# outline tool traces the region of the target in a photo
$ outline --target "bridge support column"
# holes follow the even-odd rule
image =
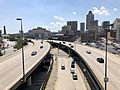
[[[27,86],[31,86],[32,82],[31,81],[31,75],[27,80]]]

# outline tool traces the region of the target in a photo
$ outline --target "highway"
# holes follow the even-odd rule
[[[99,57],[100,57],[104,58],[105,61],[105,52],[105,51],[91,47],[79,44],[70,43],[75,47],[73,49],[77,51],[87,63],[95,74],[102,85],[104,88],[104,72],[105,64],[104,64],[97,62],[96,58],[97,59]],[[108,52],[108,76],[109,80],[108,85],[108,90],[119,90],[120,86],[120,77],[119,79],[120,71],[120,56],[118,56]],[[69,43],[71,42],[66,42],[65,45],[69,47],[70,47]],[[87,54],[86,52],[87,50],[91,51],[91,54]],[[60,42],[58,41],[54,41],[58,43]]]
[[[7,56],[3,58],[3,56],[0,60],[2,60],[2,62],[0,62],[0,90],[8,90],[12,88],[18,81],[20,81],[23,75],[22,72],[22,63],[21,54],[21,50],[19,51],[18,52]],[[39,40],[37,41],[33,41],[36,43],[34,44],[30,44],[24,49],[25,57],[25,74],[31,73],[33,68],[37,65],[48,52],[50,49],[50,44],[46,42],[41,43],[41,41]],[[37,51],[37,54],[33,56],[31,56],[32,51]],[[41,44],[44,47],[40,49]]]
[[[79,80],[73,80],[72,74],[70,68],[71,70],[71,62],[74,60],[70,57],[68,57],[68,54],[61,50],[60,49],[58,54],[58,49],[54,49],[51,51],[55,54],[53,54],[54,56],[54,60],[56,56],[58,58],[53,62],[57,63],[57,66],[54,68],[53,66],[53,69],[58,69],[54,71],[56,71],[57,72],[52,71],[55,73],[51,73],[56,75],[53,77],[53,74],[51,78],[50,76],[50,81],[47,82],[49,83],[46,90],[54,90],[52,89],[51,88],[52,85],[54,89],[55,90],[62,90],[60,89],[65,90],[88,90],[89,86],[82,72],[79,67],[78,67],[76,63],[75,64],[75,68],[74,68],[76,75],[77,73],[78,79]],[[63,70],[61,69],[61,65],[65,65],[65,70]],[[56,80],[52,80],[55,78],[56,78]],[[51,84],[56,83],[53,85]]]

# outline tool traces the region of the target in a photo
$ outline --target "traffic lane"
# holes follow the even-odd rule
[[[114,62],[111,61],[110,58],[112,59],[113,58],[108,56],[108,60],[109,62],[108,62],[109,64],[108,64],[108,67],[109,69],[108,70],[109,70],[108,77],[109,77],[109,82],[108,85],[110,86],[108,88],[109,88],[109,90],[113,90],[114,89],[114,90],[117,90],[117,88],[119,88],[119,85],[120,85],[119,77],[118,76],[119,76],[119,72],[115,71],[118,70],[118,68],[120,67],[119,65],[114,63]],[[100,53],[100,50],[91,49],[92,51],[91,51],[92,53],[91,53],[91,57],[94,56],[95,59],[95,55],[96,57],[103,57],[104,58],[103,56],[103,53]],[[102,66],[102,64],[101,65],[99,65],[100,68],[103,70],[104,70],[104,64],[103,64],[103,67],[100,67],[100,66]],[[90,49],[91,48],[83,47],[87,49]],[[103,74],[103,78],[104,78],[104,74]],[[103,85],[104,83],[102,79]],[[94,64],[97,64],[93,62]],[[112,68],[111,65],[113,65]],[[113,69],[113,66],[114,66],[114,69]],[[117,67],[115,68],[115,67]],[[97,75],[97,73],[96,74]],[[108,53],[109,54],[109,53]],[[114,56],[114,55],[113,55]],[[90,62],[89,62],[90,63]],[[114,65],[113,64],[114,64]],[[98,66],[97,66],[98,67]],[[100,70],[99,70],[100,71]],[[118,79],[117,78],[118,78]]]
[[[0,83],[0,87],[2,88],[4,88],[0,90],[6,89],[5,88],[7,89],[11,87],[13,85],[18,81],[19,81],[20,78],[22,78],[22,72],[21,74],[22,70],[22,66],[21,63],[22,65],[21,54],[19,54],[17,55],[8,59],[11,59],[6,61],[2,63],[0,63],[1,68],[0,66],[0,70],[1,72],[0,75],[0,79],[1,77]],[[32,47],[30,50],[32,51]],[[37,45],[40,43],[35,44]],[[27,59],[26,57],[25,61]],[[25,70],[27,71],[26,68]],[[45,52],[44,50],[43,52]],[[28,54],[30,54],[29,52]],[[7,83],[6,81],[7,79]],[[9,66],[11,67],[8,67]]]
[[[58,60],[58,72],[57,72],[57,79],[55,84],[55,90],[61,90],[62,89],[62,90],[74,90],[75,88],[74,88],[74,84],[73,85],[72,78],[71,77],[70,69],[67,66],[69,66],[69,65],[66,65],[66,62],[63,62],[66,61],[66,58],[59,58],[58,56],[57,60]],[[64,64],[65,65],[65,70],[61,70],[61,65],[63,65]],[[63,61],[63,60],[65,60]],[[68,62],[68,63],[70,63]]]
[[[21,74],[22,70],[22,66],[21,53],[18,54],[13,57],[9,58],[9,60],[7,60],[4,62],[0,64],[2,67],[0,69],[1,72],[0,75],[1,80],[0,81],[2,84],[0,84],[0,85],[5,84],[7,88],[8,86],[8,88],[11,87],[7,85],[13,85],[15,81],[20,79],[21,77],[22,79],[22,72]],[[31,49],[33,48],[29,49],[29,51],[33,50]],[[11,67],[8,67],[9,66]]]
[[[119,90],[116,88],[120,88],[119,84],[120,86],[120,77],[119,79],[120,72],[119,67],[120,69],[120,64],[118,59],[119,58],[115,57],[116,56],[108,52],[108,71],[109,83],[108,82],[109,88],[112,86],[114,86],[115,90]],[[99,56],[103,56],[102,55],[99,51],[98,53],[95,49],[96,52],[94,53],[97,53]],[[105,59],[104,58],[104,60],[105,60]],[[114,59],[114,60],[113,61],[113,59]],[[103,69],[104,69],[104,68],[103,67]]]
[[[12,49],[8,52],[10,53],[5,53],[5,55],[1,56],[0,59],[0,63],[6,61],[4,60],[9,60],[9,58],[14,57],[16,55],[21,53],[21,49],[16,51],[13,51]],[[32,44],[29,43],[28,45],[24,47],[24,51],[29,50],[30,49]]]
[[[76,63],[75,66],[76,67],[75,70],[76,74],[77,72],[78,80],[75,80],[73,81],[75,85],[76,89],[77,90],[91,90],[84,75],[83,74],[83,73],[80,68]]]
[[[100,82],[101,82],[101,83],[104,87],[104,85],[103,81],[104,83],[103,79],[104,71],[102,70],[105,70],[101,68],[103,68],[103,65],[97,62],[97,60],[94,60],[96,59],[92,56],[92,52],[91,54],[87,54],[86,51],[87,50],[89,50],[84,48],[86,47],[79,47],[79,46],[78,44],[77,51],[83,58],[87,63],[95,74]],[[83,57],[83,56],[84,56],[85,57]],[[99,66],[99,67],[98,68],[98,66]]]
[[[36,47],[37,48],[31,49],[33,50],[29,53],[26,53],[27,55],[26,54],[27,58],[25,62],[25,69],[27,70],[26,73],[34,67],[45,55],[47,51],[48,52],[50,48],[50,44],[46,42],[43,43],[45,44],[42,44],[38,43]],[[32,51],[37,51],[37,54],[33,56],[31,56]],[[40,50],[40,45],[43,45],[43,48],[41,49]]]
[[[55,87],[55,90],[61,90],[62,87],[62,90],[75,90],[73,89],[78,90],[87,90],[86,85],[84,79],[84,77],[80,75],[84,75],[80,73],[83,73],[81,72],[80,71],[80,67],[78,70],[78,68],[75,63],[75,72],[77,73],[78,79],[79,80],[73,80],[73,78],[70,70],[71,66],[71,63],[73,59],[72,58],[68,58],[68,55],[65,56],[67,57],[60,56],[63,54],[59,55],[57,59],[58,63],[58,68],[57,79]],[[61,70],[61,65],[65,65],[65,70]]]

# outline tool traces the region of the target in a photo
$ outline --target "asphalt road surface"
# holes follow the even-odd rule
[[[67,54],[61,50],[60,49],[58,54],[58,49],[55,49],[54,52],[54,57],[57,57],[57,59],[55,60],[55,64],[57,61],[57,65],[55,67],[58,69],[56,70],[55,69],[53,66],[53,70],[54,70],[58,72],[50,73],[53,74],[57,74],[55,75],[57,76],[52,77],[54,79],[54,77],[56,77],[55,83],[54,83],[54,89],[51,89],[47,88],[47,90],[88,90],[89,87],[87,82],[82,72],[79,67],[75,64],[75,68],[74,69],[76,74],[77,72],[78,80],[73,80],[72,74],[70,70],[71,66],[71,63],[73,59],[70,57],[68,57],[68,54]],[[61,65],[65,65],[65,70],[63,70],[61,69]],[[50,80],[48,82],[50,81],[51,83],[51,84],[53,83],[51,78],[50,76]],[[53,86],[53,85],[51,85],[49,84],[50,85],[46,87],[48,87]]]
[[[5,60],[1,62],[0,63],[0,90],[8,90],[14,85],[21,79],[23,74],[22,73],[22,65],[21,52],[20,52],[21,50],[19,52],[19,53],[14,53],[14,55],[10,55],[7,57],[5,57],[1,59],[0,60]],[[25,51],[25,74],[29,72],[44,56],[49,50],[50,48],[50,44],[45,42],[42,44],[41,43],[41,41],[37,40],[39,41],[35,41],[34,40],[35,44],[29,44],[29,45],[26,49],[25,47],[24,53]],[[31,56],[32,51],[37,51],[37,54],[33,56]],[[44,46],[42,47],[44,48],[40,49],[40,45],[42,45]]]

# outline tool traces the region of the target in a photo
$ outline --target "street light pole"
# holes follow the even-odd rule
[[[23,32],[22,19],[21,18],[17,18],[16,20],[20,20],[21,22],[21,32],[22,44],[22,60],[23,72],[23,82],[27,81],[26,80],[25,75],[25,73],[24,60],[24,54],[23,41],[24,37]]]
[[[107,34],[108,30],[106,28],[105,32],[106,36],[105,34],[106,38],[106,45],[105,58],[105,76],[104,80],[105,84],[105,90],[107,90],[107,84],[108,80],[107,73],[107,49],[108,37],[107,39],[108,35],[108,32]]]
[[[105,59],[105,76],[104,80],[105,84],[105,90],[107,90],[107,84],[108,80],[107,73],[108,69],[107,71],[107,63],[108,65],[107,58],[107,50],[108,38],[108,33],[110,30],[110,25],[111,26],[113,26],[113,24],[108,25],[106,26],[109,27],[109,28],[106,28],[105,31],[106,36],[105,34],[106,38],[106,46]]]

